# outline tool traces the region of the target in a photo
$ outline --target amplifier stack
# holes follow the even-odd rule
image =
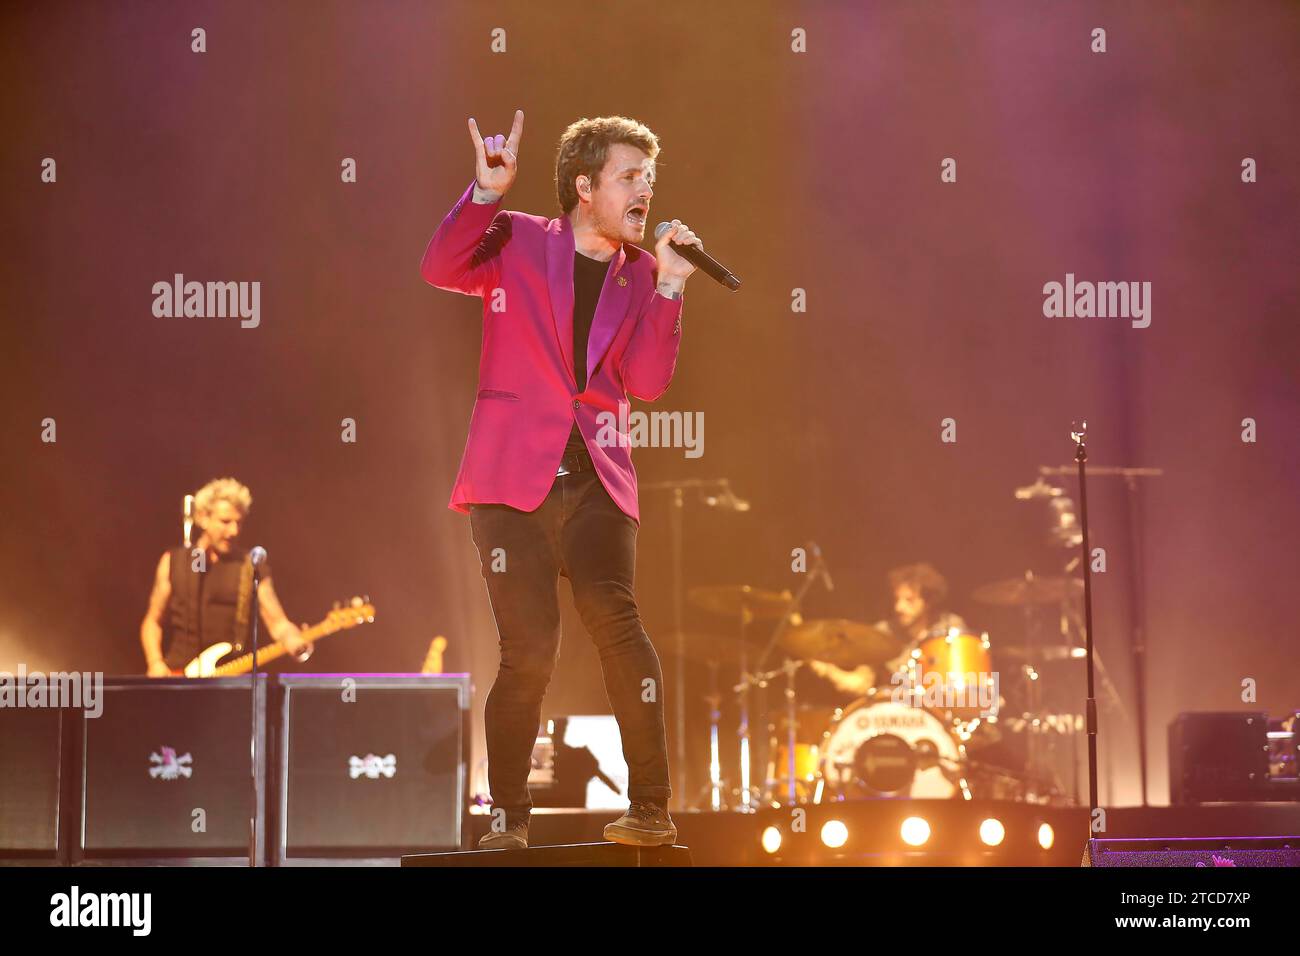
[[[249,678],[175,679],[105,678],[102,711],[97,717],[72,707],[0,711],[0,861],[60,865],[171,863],[248,865],[250,834],[256,832],[255,856],[260,865],[338,862],[396,864],[403,853],[461,849],[465,838],[470,692],[468,675],[407,675],[331,674],[259,676],[254,704]],[[256,721],[258,791],[262,799],[255,805],[250,746],[251,721]]]

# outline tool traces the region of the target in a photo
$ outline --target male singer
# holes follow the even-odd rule
[[[632,588],[639,509],[628,440],[598,441],[598,414],[619,422],[630,395],[651,402],[671,383],[680,344],[683,287],[696,268],[673,249],[673,244],[704,246],[678,219],[655,243],[654,258],[641,248],[655,181],[656,135],[640,123],[620,116],[577,120],[560,136],[555,179],[561,215],[554,219],[503,210],[500,202],[515,180],[524,115],[517,110],[510,135],[481,137],[473,117],[467,121],[476,156],[476,177],[435,232],[423,256],[420,273],[434,287],[483,298],[483,332],[477,399],[449,507],[468,513],[500,638],[501,666],[486,703],[485,722],[494,826],[478,847],[501,849],[527,848],[531,801],[526,784],[544,696],[560,647],[557,577],[568,576],[577,609],[599,652],[607,694],[619,725],[629,774],[629,811],[604,829],[605,839],[633,846],[671,845],[678,834],[666,808],[670,797],[661,667],[641,621]]]

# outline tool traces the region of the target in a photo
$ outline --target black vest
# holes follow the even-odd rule
[[[179,546],[170,550],[170,576],[171,592],[164,617],[162,646],[165,660],[169,667],[179,670],[203,649],[217,642],[226,641],[241,647],[250,641],[249,607],[240,608],[240,583],[248,563],[247,552],[237,550],[215,562],[209,559],[203,572],[192,571],[194,556],[190,549]],[[244,618],[240,627],[237,617]]]

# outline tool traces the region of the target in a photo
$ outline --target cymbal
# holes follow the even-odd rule
[[[693,586],[686,594],[690,603],[707,611],[737,619],[746,610],[751,618],[779,618],[789,610],[793,602],[793,595],[788,589],[778,592],[756,588],[748,585]]]
[[[1067,596],[1067,592],[1077,592],[1082,586],[1078,579],[1058,577],[1038,578],[1009,578],[983,585],[972,592],[972,597],[982,603],[1001,606],[1019,606],[1027,604],[1049,604],[1062,602]]]
[[[824,661],[842,668],[852,668],[865,664],[879,664],[897,656],[904,648],[904,642],[888,631],[874,626],[846,619],[813,619],[790,627],[782,637],[781,643],[787,652],[799,658]]]

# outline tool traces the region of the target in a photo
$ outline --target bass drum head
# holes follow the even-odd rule
[[[906,704],[863,698],[849,705],[828,731],[823,747],[822,771],[824,780],[831,791],[844,798],[871,796],[906,796],[922,798],[949,798],[958,795],[957,771],[964,760],[964,752],[942,721],[927,710]]]

